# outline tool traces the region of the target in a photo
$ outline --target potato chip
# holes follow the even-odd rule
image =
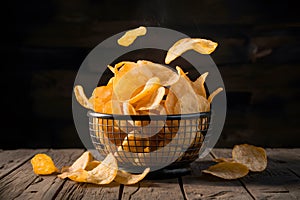
[[[78,170],[70,172],[65,173],[66,178],[68,177],[69,179],[74,181],[77,182],[84,182],[82,183],[88,182],[87,179],[88,181],[88,177],[89,175],[87,171],[83,169],[78,169]],[[60,178],[62,178],[62,176],[57,176]]]
[[[202,54],[211,54],[216,48],[218,44],[212,41],[206,39],[194,38],[183,38],[175,43],[168,51],[167,55],[165,59],[165,63],[168,64],[175,59],[180,56],[185,52],[192,49]]]
[[[170,91],[174,93],[174,94],[177,98],[180,105],[180,114],[185,114],[199,112],[200,110],[197,99],[197,96],[191,85],[187,79],[183,76],[181,75],[177,82],[172,85],[171,86],[169,89]]]
[[[267,158],[266,151],[262,148],[247,144],[243,144],[241,145],[235,145],[232,151],[232,157],[236,162],[241,163],[248,167],[250,171],[259,172],[264,170],[267,166]]]
[[[158,109],[163,98],[165,94],[165,88],[163,87],[159,87],[151,96],[150,94],[148,101],[142,101],[137,103],[136,108],[138,110],[153,110]]]
[[[150,143],[148,139],[138,137],[133,133],[135,132],[132,132],[126,136],[122,144],[122,148],[124,151],[136,153],[144,153],[144,152],[148,153],[149,151],[148,147],[150,146]]]
[[[124,62],[120,62],[115,65],[113,69],[110,70],[113,71],[114,71],[114,77],[115,77],[114,81],[114,85],[118,85],[117,84],[122,77],[131,70],[138,67],[137,63],[128,61],[122,61]]]
[[[164,106],[166,110],[167,114],[169,114],[170,115],[177,113],[176,114],[180,114],[175,112],[175,110],[174,109],[176,104],[178,101],[178,100],[175,94],[170,90],[169,91],[166,97],[166,99],[164,105]]]
[[[205,99],[206,97],[206,90],[204,85],[207,75],[208,77],[208,72],[207,72],[205,73],[204,73],[192,83],[192,86],[197,94],[203,96]]]
[[[97,167],[101,162],[96,160],[92,160],[94,161],[89,162],[86,167],[85,170],[90,171]]]
[[[76,98],[80,105],[88,109],[89,109],[93,110],[93,106],[91,102],[88,99],[85,94],[82,86],[80,85],[76,85],[74,88],[74,93]]]
[[[211,93],[207,100],[208,100],[209,103],[211,103],[213,99],[216,95],[222,91],[223,91],[223,88],[219,88],[217,89],[213,92]]]
[[[168,67],[148,61],[139,60],[137,63],[128,63],[127,61],[126,65],[136,66],[134,67],[128,67],[130,69],[120,76],[123,66],[116,75],[113,86],[114,93],[113,98],[117,100],[122,101],[129,100],[132,96],[135,91],[142,86],[146,85],[150,78],[157,77],[160,81],[160,86],[168,86],[174,84],[179,78],[178,74],[172,69]]]
[[[130,98],[129,103],[133,104],[144,99],[144,101],[146,101],[147,103],[149,96],[150,96],[161,86],[160,83],[160,81],[158,77],[152,77],[154,78],[150,78],[146,83],[145,86],[141,92],[134,96],[135,97]]]
[[[111,83],[104,86],[96,87],[93,92],[92,95],[91,100],[93,103],[93,110],[96,112],[104,113],[105,112],[104,108],[105,104],[111,100],[112,96],[113,88],[113,84]]]
[[[141,26],[138,28],[127,31],[119,40],[118,38],[118,44],[122,46],[128,46],[132,44],[136,39],[138,36],[142,36],[146,34],[147,30],[146,27],[142,26]]]
[[[31,163],[33,168],[34,173],[40,175],[48,175],[53,173],[58,172],[58,170],[55,165],[51,157],[46,154],[37,154],[31,159]]]
[[[64,166],[61,171],[62,173],[58,175],[58,177],[64,179],[68,177],[71,173],[72,172],[74,172],[80,169],[86,169],[86,168],[88,165],[93,159],[93,157],[91,153],[87,151],[86,151],[69,167],[68,166]]]
[[[124,101],[122,106],[123,108],[123,114],[126,115],[136,115],[136,113],[135,108],[131,105],[129,101]]]
[[[87,178],[87,182],[91,183],[100,184],[98,185],[108,184],[112,182],[115,178],[117,174],[118,168],[117,162],[116,158],[111,154],[113,153],[109,153],[103,161],[96,167],[92,170],[87,172],[88,174]]]
[[[115,181],[121,184],[128,185],[136,184],[137,183],[143,179],[150,171],[150,168],[146,168],[143,172],[144,173],[138,174],[132,174],[122,170],[118,170],[117,174],[114,180]]]
[[[92,154],[88,151],[86,151],[69,167],[68,171],[75,171],[79,169],[86,169],[86,168],[89,162],[90,163],[93,159],[93,158]]]
[[[247,166],[244,165],[240,163],[228,162],[222,162],[215,165],[211,166],[207,169],[206,170],[202,170],[202,172],[211,174],[218,177],[231,180],[232,179],[236,179],[241,178],[247,175],[249,171],[247,167]]]

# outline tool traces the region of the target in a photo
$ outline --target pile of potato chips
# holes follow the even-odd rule
[[[210,111],[210,105],[213,99],[224,88],[218,88],[208,96],[204,85],[208,72],[204,73],[194,82],[190,80],[185,72],[177,65],[176,71],[164,65],[144,60],[140,60],[136,62],[124,61],[108,67],[114,75],[106,85],[100,86],[95,88],[90,98],[86,97],[82,86],[78,85],[74,87],[75,96],[80,105],[86,108],[100,113],[130,115],[162,115],[185,114]],[[150,172],[150,168],[146,168],[142,174],[132,174],[118,169],[118,164],[116,158],[110,152],[102,162],[93,159],[92,155],[87,151],[70,166],[63,167],[58,177],[63,179],[68,178],[74,181],[92,183],[101,185],[110,183],[115,181],[121,184],[128,185],[134,184],[140,181]],[[244,144],[234,146],[232,153],[232,158],[219,158],[214,160],[219,163],[202,171],[225,179],[233,179],[240,178],[248,174],[249,171],[263,171],[267,165],[267,159],[265,149],[250,145]],[[104,122],[100,120],[96,123],[103,124],[105,136],[113,141],[125,151],[150,153],[151,149],[151,140],[143,139],[138,139],[134,132],[125,132],[119,129],[117,123],[114,127],[109,121]],[[202,54],[210,54],[215,50],[218,44],[209,40],[198,38],[183,38],[176,42],[168,51],[165,60],[165,64],[168,64],[188,50],[193,50]],[[38,154],[32,158],[31,162],[33,169],[36,174],[43,175],[55,173],[59,172],[51,158],[45,154]],[[119,45],[126,47],[132,44],[137,38],[146,34],[148,30],[142,26],[141,27],[128,31],[117,41]],[[132,121],[134,126],[145,126],[144,121]],[[170,135],[169,140],[172,140],[174,130],[170,130],[162,133]],[[115,139],[114,132],[118,133],[121,138]],[[164,147],[156,142],[155,146]]]
[[[140,181],[150,172],[150,168],[146,168],[141,174],[132,174],[122,170],[118,169],[117,161],[112,154],[108,154],[106,158],[102,162],[95,160],[90,152],[86,151],[70,166],[66,166],[62,168],[58,177],[62,179],[68,178],[76,182],[80,182],[91,183],[101,185],[109,184],[114,181],[121,184],[127,185],[131,185],[136,183]],[[59,172],[59,171],[52,160],[48,155],[44,154],[36,154],[31,160],[32,167],[34,172],[39,175],[47,175]]]
[[[210,105],[213,99],[224,88],[218,88],[208,96],[205,87],[205,82],[208,72],[204,73],[195,81],[191,81],[181,67],[177,66],[176,70],[164,65],[145,60],[139,60],[135,62],[125,61],[107,67],[113,72],[114,76],[109,80],[107,84],[95,88],[91,96],[87,98],[81,85],[75,85],[74,90],[75,96],[78,102],[84,107],[99,113],[127,115],[164,115],[187,114],[210,111]],[[99,117],[98,121],[94,121],[95,126],[100,127],[105,136],[111,142],[116,145],[119,151],[127,151],[135,153],[149,153],[163,147],[170,142],[176,135],[179,126],[178,122],[162,124],[159,130],[154,130],[158,134],[150,138],[140,138],[137,131],[132,131],[131,127],[143,127],[148,126],[150,122],[137,120],[117,123],[107,120],[101,120]],[[166,56],[165,63],[168,64],[187,51],[192,49],[202,54],[209,54],[213,52],[217,46],[217,43],[205,39],[193,38],[184,38],[175,43],[169,50]],[[120,46],[129,46],[140,36],[146,35],[146,27],[141,27],[128,31],[117,41]],[[97,132],[98,138],[103,138],[101,135]],[[121,127],[127,127],[122,129]]]
[[[241,178],[247,175],[249,171],[256,172],[260,172],[264,170],[267,166],[267,158],[266,151],[262,148],[247,144],[243,144],[239,145],[235,145],[232,151],[232,158],[217,158],[213,160],[219,164],[214,165],[203,171],[204,173],[208,173],[221,178],[226,179],[234,179]]]

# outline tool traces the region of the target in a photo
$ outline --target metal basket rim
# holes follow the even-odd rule
[[[127,120],[176,120],[191,119],[203,117],[209,117],[211,116],[211,112],[201,112],[184,114],[164,115],[130,115],[112,114],[102,113],[90,111],[88,111],[87,114],[88,117],[100,118],[105,119]]]

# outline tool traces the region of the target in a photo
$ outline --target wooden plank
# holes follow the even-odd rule
[[[23,149],[18,149],[16,150],[11,150],[1,151],[0,154],[0,179],[1,179],[8,174],[19,167],[31,158],[35,153],[40,152],[46,151],[47,150],[43,150]]]
[[[300,178],[297,176],[287,168],[287,165],[282,165],[279,163],[285,163],[289,160],[284,160],[284,157],[280,157],[280,152],[276,153],[268,153],[273,150],[267,150],[268,158],[268,165],[267,169],[262,172],[256,173],[251,172],[245,177],[239,180],[244,186],[255,199],[299,199],[300,195]],[[231,157],[231,149],[217,149],[212,152],[217,157]],[[284,154],[289,154],[290,160],[293,156],[293,152],[287,150]],[[300,163],[298,159],[293,166],[299,165]],[[285,158],[288,158],[287,155]],[[287,164],[290,165],[290,163]]]
[[[1,180],[0,187],[0,199],[51,199],[55,196],[62,185],[65,181],[56,177],[56,175],[38,176],[33,173],[30,161],[27,161],[26,163],[12,172]],[[73,161],[77,158],[83,153],[83,149],[67,149],[63,150],[50,150],[46,153],[53,158],[53,160],[58,168],[61,168],[62,166],[71,165]]]
[[[252,198],[243,187],[241,183],[235,180],[231,181],[222,180],[200,172],[204,169],[206,169],[215,163],[211,161],[212,157],[207,155],[206,158],[196,160],[192,165],[192,176],[188,176],[183,178],[184,182],[184,187],[190,199],[252,199]]]
[[[130,186],[125,186],[122,199],[176,199],[182,199],[179,186],[176,177],[175,179],[153,180],[144,180],[137,184]],[[117,199],[119,190],[119,184],[114,182],[106,186],[99,186],[92,184],[79,184],[68,180],[64,185],[59,193],[55,199],[87,199],[85,200],[93,199]]]
[[[292,148],[288,149],[284,148],[285,149],[279,148],[273,148],[271,149],[267,149],[267,152],[270,160],[273,161],[268,165],[276,165],[276,167],[285,167],[292,171],[296,176],[300,177],[300,166],[299,168],[300,162],[300,148]]]

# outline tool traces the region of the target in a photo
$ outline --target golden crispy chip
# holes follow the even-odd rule
[[[31,159],[31,163],[33,168],[34,173],[40,175],[47,175],[51,174],[55,172],[58,172],[58,170],[55,165],[51,157],[45,154],[37,154]]]
[[[136,109],[139,110],[153,110],[158,109],[163,98],[165,94],[165,89],[164,87],[160,87],[150,95],[148,101],[141,101],[137,102]]]
[[[177,82],[176,82],[168,89],[177,97],[179,105],[180,105],[180,114],[185,114],[199,112],[200,110],[200,108],[198,104],[197,96],[190,83],[183,75],[180,75],[180,77]],[[177,71],[178,69],[178,74],[180,74],[180,68],[176,67]]]
[[[137,63],[128,61],[125,61],[118,63],[114,66],[114,68],[109,70],[114,71],[114,76],[115,74],[114,78],[115,76],[114,83],[112,84],[116,85],[117,85],[117,84],[122,77],[131,70],[138,67]]]
[[[112,82],[109,84],[108,84],[105,86],[96,87],[94,90],[90,99],[93,103],[93,110],[96,112],[104,113],[105,112],[104,108],[105,104],[111,100],[112,96],[113,86]]]
[[[68,177],[71,173],[69,172],[74,172],[80,169],[86,169],[86,168],[88,165],[93,159],[93,157],[91,153],[87,151],[83,153],[70,167],[64,166],[61,171],[62,173],[58,175],[58,177],[64,179]]]
[[[208,100],[209,103],[211,103],[213,99],[216,95],[222,91],[223,91],[223,88],[219,88],[217,89],[213,92],[211,93],[207,100]]]
[[[149,148],[150,144],[149,140],[135,136],[135,135],[132,131],[131,133],[126,136],[123,141],[122,146],[120,146],[124,151],[136,153],[144,153],[144,152],[148,153],[149,151],[148,146]]]
[[[160,86],[168,86],[174,84],[179,78],[178,74],[172,69],[168,67],[159,64],[153,63],[149,61],[140,60],[135,63],[126,62],[124,66],[121,67],[119,71],[116,75],[113,85],[113,89],[114,93],[113,98],[120,101],[124,101],[128,100],[132,98],[132,94],[136,92],[140,87],[145,86],[149,79],[156,77],[160,80]],[[134,67],[128,67],[129,69],[124,73],[120,74],[124,67],[129,65]]]
[[[122,106],[123,108],[123,114],[126,115],[136,115],[136,111],[134,107],[133,107],[129,101],[124,101]]]
[[[175,59],[181,55],[185,52],[192,49],[202,54],[211,54],[216,48],[218,44],[212,41],[206,39],[194,38],[183,38],[175,43],[168,51],[167,55],[165,59],[165,63],[168,64]]]
[[[75,171],[79,169],[86,169],[87,166],[89,162],[90,162],[94,159],[93,158],[92,154],[88,151],[85,152],[73,163],[69,169],[69,171]]]
[[[150,168],[146,168],[143,172],[144,173],[138,174],[132,174],[122,170],[118,170],[117,174],[114,180],[115,181],[121,184],[128,185],[136,184],[137,183],[143,179],[150,171]]]
[[[76,85],[74,88],[74,93],[77,100],[80,105],[88,109],[89,109],[93,110],[93,106],[91,102],[88,99],[85,94],[82,86],[80,85]]]
[[[267,158],[266,151],[262,148],[247,144],[243,144],[241,145],[235,145],[232,151],[232,157],[236,162],[241,163],[248,167],[250,171],[259,172],[264,170],[267,166]]]
[[[213,161],[216,162],[234,162],[236,161],[232,158],[224,158],[220,157],[222,158],[214,158]]]
[[[130,98],[129,102],[132,104],[137,103],[139,101],[143,100],[147,102],[149,98],[161,85],[160,86],[160,81],[158,77],[154,77],[152,78],[151,78],[147,81],[145,86],[141,92],[134,96],[135,97]]]
[[[127,31],[119,40],[118,38],[118,44],[122,46],[128,46],[132,44],[136,39],[138,36],[142,36],[146,34],[147,30],[146,27],[141,26],[138,28]]]
[[[94,161],[89,162],[86,167],[85,170],[90,171],[97,167],[101,162],[96,160],[92,160]]]
[[[204,73],[192,83],[192,85],[194,89],[197,94],[203,96],[205,99],[206,97],[206,91],[204,85],[207,75],[208,77],[208,72]]]
[[[202,96],[201,95],[197,95],[197,98],[199,107],[199,111],[202,112],[209,112],[210,110],[210,105],[209,101]]]
[[[78,169],[78,170],[70,172],[65,173],[65,176],[72,180],[76,182],[83,182],[83,183],[87,182],[88,176],[89,176],[87,171],[83,169]],[[57,176],[61,178],[63,177],[61,176]]]
[[[202,172],[211,174],[218,177],[225,179],[236,179],[241,178],[247,175],[249,171],[247,167],[247,166],[244,165],[240,163],[228,162],[222,162],[215,165],[211,166],[207,169],[206,170],[202,170]]]
[[[87,178],[87,182],[91,183],[100,184],[98,185],[108,184],[112,182],[115,178],[117,174],[118,168],[117,161],[115,157],[111,153],[106,156],[106,157],[99,165],[92,170],[87,172],[88,174]]]
[[[164,105],[165,108],[167,113],[168,114],[170,115],[175,114],[175,109],[174,111],[175,106],[178,101],[178,100],[175,94],[170,90],[169,91],[166,97],[166,99]]]

